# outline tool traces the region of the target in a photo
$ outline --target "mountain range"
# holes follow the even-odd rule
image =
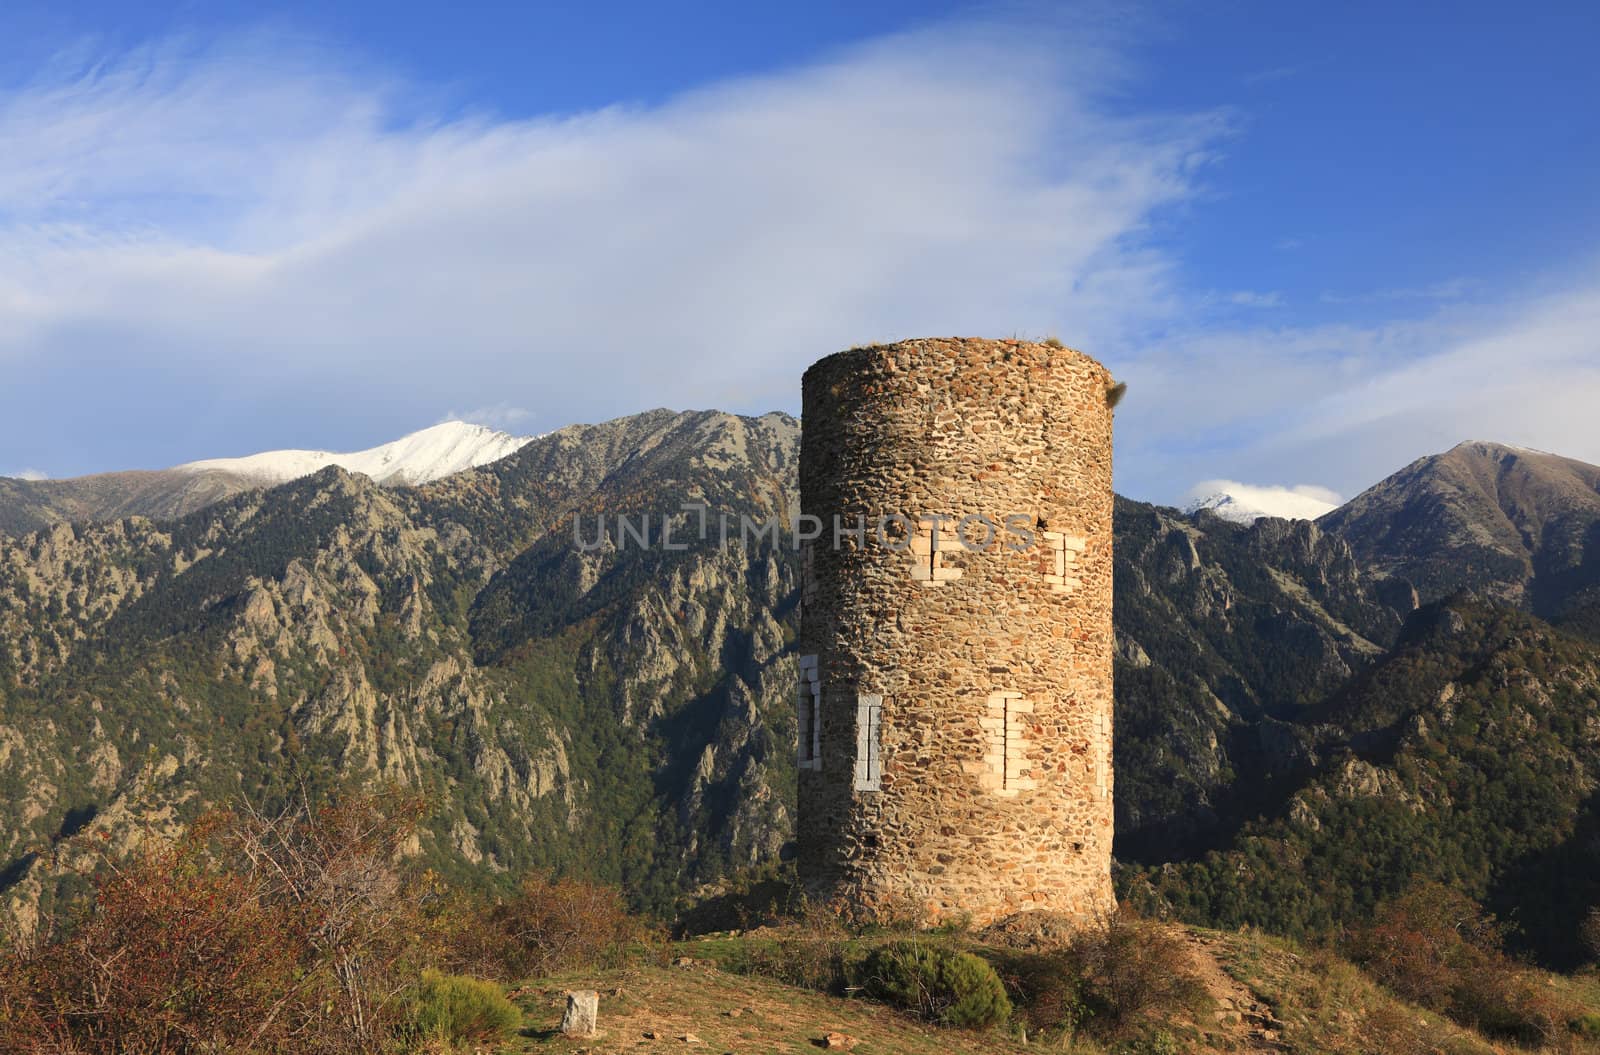
[[[241,795],[263,804],[380,778],[428,789],[436,809],[415,850],[442,873],[480,881],[533,865],[585,870],[623,883],[639,903],[662,908],[689,887],[782,858],[793,821],[795,554],[762,538],[749,549],[699,538],[687,513],[674,531],[686,550],[643,549],[608,532],[592,550],[575,545],[573,518],[671,512],[688,502],[763,518],[795,512],[798,422],[788,416],[653,412],[533,438],[498,460],[415,486],[383,486],[333,465],[271,488],[243,487],[238,466],[180,468],[191,491],[109,494],[101,515],[0,534],[0,799],[0,895],[16,915],[74,891],[74,834],[98,833],[119,847]],[[1600,468],[1538,452],[1471,442],[1416,462],[1314,522],[1190,513],[1120,498],[1115,509],[1118,882],[1125,898],[1199,922],[1245,922],[1304,935],[1326,930],[1421,876],[1455,883],[1522,924],[1527,947],[1553,959],[1572,956],[1570,915],[1600,901],[1595,787],[1600,779]],[[59,517],[64,507],[0,491],[0,524]],[[273,458],[285,474],[310,463]],[[220,472],[214,497],[197,484]]]
[[[134,515],[174,519],[242,491],[289,482],[333,465],[368,477],[383,485],[414,485],[428,483],[464,470],[492,463],[516,451],[530,440],[464,421],[447,421],[368,450],[345,453],[303,450],[270,451],[242,457],[195,461],[164,470],[113,472],[60,480],[0,477],[0,531],[23,532],[62,522],[107,520]]]

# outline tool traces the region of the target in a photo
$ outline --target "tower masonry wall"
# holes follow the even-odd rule
[[[1112,416],[1108,370],[1072,349],[1020,341],[929,339],[846,351],[816,362],[803,377],[801,509],[824,525],[802,560],[798,863],[808,894],[864,919],[911,915],[930,921],[967,916],[979,924],[1032,909],[1087,917],[1112,908]]]

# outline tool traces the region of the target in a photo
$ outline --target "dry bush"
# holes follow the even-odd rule
[[[1464,1026],[1526,1044],[1547,1045],[1563,1041],[1574,1011],[1501,951],[1502,932],[1496,921],[1466,895],[1437,884],[1422,884],[1381,908],[1372,924],[1352,934],[1346,945],[1350,958],[1395,994],[1445,1015]]]
[[[1068,928],[1054,920],[1042,932],[1050,937],[1041,951],[1018,950],[1005,954],[1000,966],[1032,1033],[1055,1034],[1074,1043],[1088,1039],[1132,1043],[1148,1026],[1203,1013],[1211,1002],[1204,983],[1194,971],[1188,948],[1167,926],[1141,919],[1125,908],[1088,924]]]
[[[0,966],[0,1051],[81,1053],[241,1051],[315,1053],[368,1052],[387,1044],[402,1014],[401,994],[415,985],[421,969],[414,956],[415,906],[397,863],[398,849],[420,816],[421,802],[395,793],[381,793],[314,810],[304,805],[271,818],[254,812],[209,815],[177,845],[152,849],[101,874],[92,903],[53,934],[13,951]]]
[[[1426,882],[1380,908],[1371,924],[1354,932],[1346,943],[1349,957],[1397,995],[1433,1010],[1446,1012],[1461,972],[1494,962],[1500,957],[1501,933],[1497,923],[1466,895],[1438,884]]]
[[[540,977],[585,967],[614,964],[624,957],[631,943],[646,936],[629,915],[619,891],[606,885],[539,874],[526,877],[515,894],[502,899],[462,901],[451,907],[445,929],[453,961],[474,972],[509,980]]]
[[[1121,1036],[1136,1030],[1147,1018],[1168,1019],[1205,1010],[1210,1002],[1206,986],[1193,969],[1189,950],[1168,927],[1119,911],[1103,917],[1077,934],[1064,948],[1050,957],[1064,976],[1075,981],[1075,1002],[1079,1019],[1073,1024],[1099,1036]]]
[[[729,964],[732,969],[773,979],[785,984],[822,992],[841,992],[849,985],[852,971],[862,954],[852,952],[852,933],[839,916],[825,910],[802,906],[797,920],[751,934],[741,945],[741,958]]]
[[[364,1050],[394,1025],[404,991],[415,984],[429,957],[416,940],[425,929],[414,879],[400,869],[401,851],[426,813],[426,802],[420,796],[398,789],[386,789],[313,809],[306,804],[271,817],[253,811],[223,818],[215,836],[239,872],[266,878],[266,899],[289,910],[303,934],[315,973],[332,977],[322,1029],[348,1046]]]
[[[292,917],[264,899],[259,885],[249,878],[206,870],[188,847],[168,847],[145,855],[100,882],[93,911],[63,940],[43,944],[13,963],[11,988],[24,1004],[32,1048],[48,1043],[66,1050],[199,1051],[225,1047],[266,1048],[284,1039],[297,998],[307,996],[297,974],[305,946]]]
[[[1580,927],[1580,936],[1592,959],[1600,963],[1600,905],[1589,910]]]

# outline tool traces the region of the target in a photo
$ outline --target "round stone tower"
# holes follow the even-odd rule
[[[969,916],[979,924],[1031,909],[1087,916],[1112,909],[1112,407],[1119,390],[1102,364],[1070,348],[1014,340],[926,339],[841,352],[815,363],[804,375],[800,486],[804,536],[800,641],[798,866],[808,894],[860,918]]]

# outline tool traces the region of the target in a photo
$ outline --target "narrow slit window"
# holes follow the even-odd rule
[[[1044,542],[1043,576],[1052,593],[1069,594],[1081,585],[1081,558],[1088,542],[1084,537],[1046,530],[1042,532]]]
[[[808,606],[814,603],[817,589],[815,570],[815,552],[812,540],[802,544],[800,557],[801,561],[800,577],[801,583],[800,605],[802,614]]]
[[[955,551],[961,542],[956,529],[945,525],[943,518],[922,516],[910,537],[908,547],[912,558],[911,575],[913,580],[924,586],[935,586],[960,579],[963,573],[961,568],[944,564],[943,553]]]
[[[821,689],[817,655],[809,655],[800,657],[800,682],[797,701],[798,749],[797,763],[800,769],[820,770]]]
[[[997,692],[988,696],[986,714],[980,724],[984,730],[987,750],[984,761],[983,786],[998,796],[1011,797],[1036,786],[1034,780],[1027,775],[1033,764],[1025,755],[1029,746],[1025,738],[1029,719],[1034,709],[1033,703],[1018,692]]]
[[[862,694],[857,697],[857,745],[854,788],[859,791],[881,791],[881,716],[883,699],[881,695]]]

